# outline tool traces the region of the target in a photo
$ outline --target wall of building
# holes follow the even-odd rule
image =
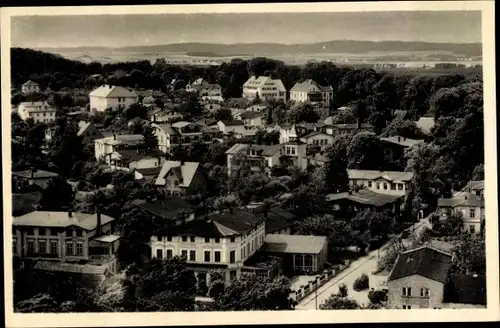
[[[397,183],[393,186],[391,182],[384,179],[367,180],[365,179],[350,179],[350,183],[353,187],[355,185],[367,188],[368,189],[380,193],[397,196],[404,196],[408,188],[407,183]],[[394,187],[397,189],[391,189]]]
[[[325,146],[333,144],[334,137],[330,135],[326,134],[319,134],[317,135],[311,136],[304,140],[307,144]]]
[[[116,110],[120,108],[124,109],[137,102],[137,97],[123,97],[109,98],[93,96],[90,96],[90,105],[91,111],[95,111],[102,112],[109,108]]]
[[[161,157],[147,157],[149,158],[145,158],[138,160],[140,161],[135,161],[130,163],[129,166],[130,169],[145,169],[152,168],[161,167],[165,161],[165,158]]]
[[[388,300],[387,307],[395,309],[397,308],[401,309],[404,305],[411,306],[411,309],[424,308],[430,308],[441,307],[442,305],[444,286],[442,283],[438,282],[419,275],[414,275],[390,281],[387,283],[388,289]],[[412,296],[403,296],[403,287],[411,287]],[[421,297],[421,288],[429,288],[429,297]]]

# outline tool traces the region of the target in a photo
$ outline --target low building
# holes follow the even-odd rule
[[[321,153],[316,153],[313,155],[309,155],[306,157],[307,165],[322,166],[327,165],[325,164],[331,160],[324,154],[320,152]]]
[[[305,143],[309,145],[315,145],[323,147],[327,147],[333,144],[334,137],[324,132],[319,131],[315,131],[301,137],[300,140]]]
[[[174,196],[175,197],[167,197],[164,199],[155,203],[152,203],[145,200],[133,200],[130,204],[145,211],[154,216],[167,222],[166,226],[176,226],[184,224],[195,219],[195,210],[193,206],[182,198]]]
[[[155,182],[155,185],[162,188],[166,195],[177,196],[184,195],[204,191],[207,189],[207,181],[200,165],[196,162],[170,161],[165,161],[159,174]]]
[[[70,211],[66,212],[35,211],[13,219],[13,255],[22,260],[61,262],[71,262],[77,264],[89,264],[97,266],[113,262],[119,245],[120,235],[112,235],[115,219],[99,213],[93,214],[74,212]]]
[[[392,213],[397,217],[399,213],[404,200],[404,196],[392,195],[378,193],[367,189],[359,189],[361,190],[330,194],[326,195],[326,201],[334,212],[340,213],[338,217],[352,217],[356,212],[368,209],[381,212],[384,211],[388,211]]]
[[[232,133],[237,134],[241,134],[245,133],[245,125],[243,121],[241,120],[221,120],[217,122],[218,130],[224,134],[228,134]]]
[[[45,189],[53,179],[59,176],[59,174],[52,172],[42,170],[32,169],[31,170],[15,171],[12,172],[12,176],[22,181],[26,181],[30,185],[35,185],[43,189]]]
[[[289,142],[290,138],[296,139],[313,132],[315,131],[310,131],[309,127],[306,126],[301,124],[282,124],[279,126],[275,127],[271,127],[271,129],[279,129],[280,135],[279,140],[280,144],[284,144],[288,142]],[[269,128],[268,131],[269,133]]]
[[[157,108],[149,113],[150,121],[150,122],[155,123],[168,123],[182,118],[183,116],[182,114],[172,109],[163,109]]]
[[[217,102],[223,102],[224,100],[223,96],[222,95],[222,89],[220,85],[216,84],[213,84],[206,87],[202,87],[200,91],[199,92],[199,97],[200,95],[202,101]]]
[[[252,76],[243,84],[243,91],[242,98],[252,100],[258,98],[263,100],[267,100],[272,99],[277,100],[286,101],[286,90],[283,83],[280,79],[274,79],[268,76],[262,76],[258,77]]]
[[[230,176],[241,167],[248,165],[251,171],[263,173],[270,175],[272,168],[280,164],[280,159],[282,147],[281,145],[260,145],[236,144],[226,151],[227,159],[228,176]]]
[[[50,123],[55,121],[56,117],[56,110],[46,101],[38,101],[34,102],[21,102],[18,106],[18,114],[22,120],[26,120],[30,118],[34,120],[35,123]]]
[[[323,269],[323,265],[327,260],[328,242],[325,236],[286,235],[283,234],[266,234],[262,251],[268,254],[281,257],[283,262],[283,271],[288,273],[299,274],[309,274],[317,272]]]
[[[89,93],[90,105],[90,109],[91,113],[102,112],[109,108],[113,110],[122,110],[128,108],[129,106],[138,102],[138,98],[137,94],[123,87],[119,86],[104,85],[95,89]]]
[[[297,102],[301,102],[322,103],[326,105],[329,105],[333,98],[333,88],[330,86],[322,86],[317,83],[311,79],[309,79],[302,82],[295,84],[290,91],[290,100]]]
[[[207,88],[211,85],[207,81],[202,78],[198,78],[193,82],[186,85],[185,88],[187,92],[197,92],[201,91],[202,88]]]
[[[398,257],[387,279],[388,297],[387,307],[391,309],[420,309],[425,308],[429,309],[454,308],[484,308],[486,303],[486,281],[484,276],[464,275],[456,275],[450,274],[453,256],[449,254],[428,246],[418,248],[401,253]]]
[[[348,170],[349,182],[352,187],[361,187],[369,189],[376,192],[391,195],[404,196],[408,190],[413,176],[413,172],[386,171],[366,170],[357,170],[352,169]]]
[[[110,163],[111,168],[120,170],[124,170],[128,171],[133,170],[148,169],[161,168],[165,161],[165,157],[164,153],[157,151],[147,151],[139,149],[134,150],[121,150],[113,152],[110,156]]]
[[[480,234],[485,218],[485,203],[484,196],[469,192],[461,192],[456,194],[451,198],[442,198],[438,200],[438,211],[441,216],[445,218],[451,215],[460,213],[463,218],[463,230],[472,234]]]
[[[122,150],[129,149],[133,149],[135,150],[142,147],[144,143],[144,136],[141,134],[117,134],[113,133],[112,136],[94,140],[95,159],[98,161],[104,160],[106,164],[110,164],[111,157],[113,153]]]
[[[152,126],[155,134],[158,140],[158,146],[160,150],[165,153],[171,153],[174,147],[186,147],[194,141],[200,141],[206,143],[212,143],[214,138],[215,133],[205,127],[201,124],[190,122],[180,121],[172,124],[157,124],[153,123]]]
[[[40,89],[39,84],[31,80],[29,80],[23,84],[22,85],[21,89],[22,93],[27,93],[40,92]]]
[[[262,118],[263,114],[259,112],[253,111],[245,111],[235,116],[236,119],[243,121],[244,125],[246,126],[255,127],[259,128],[264,126],[264,123]]]

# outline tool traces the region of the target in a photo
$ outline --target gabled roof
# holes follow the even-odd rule
[[[321,131],[313,131],[301,137],[302,138],[306,139],[319,135],[323,135],[333,139],[334,138],[333,136]]]
[[[164,124],[156,123],[152,123],[152,126],[157,128],[161,130],[166,133],[167,133],[171,135],[175,135],[180,134],[170,125],[172,124]]]
[[[244,125],[244,122],[240,120],[222,120],[218,122],[220,122],[226,126],[237,126]]]
[[[413,172],[389,171],[364,170],[348,169],[349,180],[374,180],[380,178],[385,179],[389,181],[400,182],[406,182],[411,180],[413,176]]]
[[[126,89],[126,88],[119,86],[104,85],[94,89],[91,93],[90,91],[89,96],[93,97],[114,98],[137,98],[137,94]]]
[[[276,84],[277,84],[280,89],[284,91],[284,86],[281,80],[282,79],[274,79],[268,76],[259,76],[257,79],[255,76],[252,76],[244,83],[243,87],[256,87],[258,88],[263,86],[267,83],[273,82],[271,83]]]
[[[226,154],[234,155],[239,154],[245,154],[248,150],[252,149],[256,151],[258,155],[266,157],[272,156],[279,152],[281,152],[280,151],[282,147],[281,145],[258,145],[240,144],[236,144],[226,151]]]
[[[484,180],[476,180],[478,181],[471,180],[463,189],[462,187],[462,191],[468,191],[469,189],[473,191],[477,191],[484,190]]]
[[[78,123],[79,131],[77,133],[78,137],[79,136],[83,135],[88,128],[92,125],[92,123],[84,121],[79,121]]]
[[[199,164],[198,162],[186,162],[182,163],[179,161],[166,161],[163,165],[159,175],[155,183],[157,185],[165,185],[165,178],[170,172],[178,177],[180,187],[189,187],[193,178],[198,170]]]
[[[486,305],[486,276],[484,275],[451,274],[448,279],[448,281],[444,288],[443,303],[475,304],[478,305]]]
[[[396,144],[405,147],[410,147],[423,142],[423,140],[419,140],[407,138],[399,136],[392,136],[390,137],[380,138],[380,140],[386,142]]]
[[[333,91],[333,88],[330,86],[322,86],[317,83],[311,79],[308,79],[308,80],[298,83],[295,84],[290,91],[291,92],[324,92]]]
[[[88,230],[94,230],[97,225],[97,214],[82,213],[76,212],[72,212],[70,217],[68,212],[56,211],[35,211],[19,217],[14,218],[12,223],[14,226],[55,227],[63,227],[76,226]],[[101,213],[101,224],[103,225],[115,220],[115,219]]]
[[[131,204],[147,211],[150,213],[166,219],[173,220],[179,218],[179,215],[193,213],[194,209],[192,205],[183,199],[179,197],[169,197],[157,203],[148,203],[147,201],[138,199],[131,202]]]
[[[361,189],[356,192],[345,192],[341,193],[329,194],[325,197],[327,202],[333,202],[341,200],[347,200],[361,204],[365,205],[369,205],[373,206],[378,207],[393,203],[401,199],[403,196],[391,195],[385,194],[366,189]]]
[[[275,253],[300,254],[319,254],[327,243],[327,238],[323,236],[289,235],[279,234],[267,234],[265,237],[265,241],[262,249],[264,252]]]
[[[475,193],[461,192],[460,194],[455,196],[451,198],[444,198],[438,199],[438,207],[455,207],[459,206],[480,207],[484,207],[485,205],[484,197],[476,195]]]
[[[452,255],[443,252],[427,246],[423,246],[412,250],[401,253],[398,257],[387,279],[388,282],[394,280],[414,275],[419,275],[444,284],[447,278],[449,270],[452,265]]]
[[[23,86],[38,86],[38,83],[35,82],[31,80],[29,80],[22,85]]]

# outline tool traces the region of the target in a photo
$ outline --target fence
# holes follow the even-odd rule
[[[339,274],[349,267],[349,261],[346,261],[346,265],[339,265],[331,269],[325,270],[323,273],[316,276],[315,279],[310,280],[306,285],[302,285],[299,289],[292,291],[291,297],[298,303],[303,299],[308,296],[322,286],[331,279]]]

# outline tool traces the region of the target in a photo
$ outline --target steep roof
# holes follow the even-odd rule
[[[370,205],[378,207],[393,203],[401,199],[403,197],[401,196],[384,194],[375,192],[371,190],[365,189],[361,189],[356,192],[345,192],[341,193],[329,194],[325,197],[327,202],[334,202],[340,200],[347,200],[361,204],[366,205]]]
[[[89,96],[93,97],[116,98],[120,97],[121,98],[136,98],[137,96],[135,93],[130,91],[123,87],[119,86],[116,86],[104,85],[94,89],[91,93],[90,91]]]
[[[480,207],[485,207],[484,197],[476,195],[477,194],[466,192],[461,192],[460,194],[455,196],[451,198],[438,199],[438,206],[443,207],[455,207],[459,206]]]
[[[311,79],[309,79],[304,81],[299,83],[299,82],[294,85],[290,91],[291,92],[316,92],[316,90],[325,92],[329,91],[333,91],[333,88],[330,86],[322,86]]]
[[[405,147],[410,147],[423,142],[423,140],[419,140],[407,138],[399,136],[392,136],[390,137],[380,138],[381,141],[385,141],[386,142],[396,144]]]
[[[133,205],[143,209],[153,214],[166,219],[173,220],[178,218],[180,214],[192,213],[194,210],[192,205],[183,199],[179,197],[169,197],[157,203],[149,203],[144,200],[134,200],[130,203]]]
[[[321,131],[313,131],[301,137],[302,138],[306,139],[319,135],[323,135],[333,139],[334,138],[333,136]]]
[[[263,221],[263,217],[257,215],[253,212],[248,210],[232,209],[232,211],[216,212],[188,222],[180,226],[177,226],[166,232],[170,235],[183,235],[205,237],[224,237],[243,234],[253,229]]]
[[[444,288],[443,303],[454,303],[467,304],[486,305],[486,276],[483,275],[450,274],[448,281]]]
[[[166,175],[170,172],[177,175],[179,179],[179,187],[189,187],[193,178],[198,170],[199,164],[198,162],[186,162],[182,163],[179,161],[166,161],[163,165],[159,175],[155,183],[157,185],[165,185],[165,179]]]
[[[401,253],[398,257],[388,277],[387,281],[390,281],[414,275],[419,275],[438,282],[445,283],[450,269],[452,265],[452,257],[451,255],[427,246],[423,246],[412,250]]]
[[[79,131],[77,133],[78,137],[79,136],[83,135],[88,128],[92,125],[92,123],[84,121],[79,121],[78,123]]]
[[[362,170],[349,169],[348,171],[349,179],[361,180],[365,179],[366,180],[374,180],[378,178],[382,178],[391,181],[401,181],[405,182],[411,180],[413,176],[413,172],[391,171]]]
[[[171,135],[176,135],[179,133],[169,124],[165,124],[153,123],[152,126],[157,128]]]
[[[431,132],[431,129],[434,127],[435,123],[435,119],[432,117],[422,117],[417,121],[415,122],[417,126],[417,127],[421,129],[423,133],[428,134],[432,133]]]
[[[327,243],[327,238],[323,236],[288,235],[280,234],[267,234],[265,237],[265,241],[262,250],[266,252],[273,253],[303,254],[319,254]]]
[[[118,158],[125,163],[129,163],[142,160],[143,159],[157,157],[163,157],[166,155],[158,150],[154,150],[146,152],[140,150],[136,150],[124,149],[125,150],[120,150],[112,153],[111,158],[114,159],[118,159]]]
[[[97,214],[73,212],[71,218],[68,212],[56,211],[36,211],[14,218],[12,224],[16,226],[29,226],[52,227],[61,227],[76,226],[88,230],[94,230],[97,225]],[[115,220],[114,218],[101,214],[101,224],[106,224]]]
[[[35,82],[31,80],[29,80],[22,85],[23,86],[38,86],[38,83]]]

